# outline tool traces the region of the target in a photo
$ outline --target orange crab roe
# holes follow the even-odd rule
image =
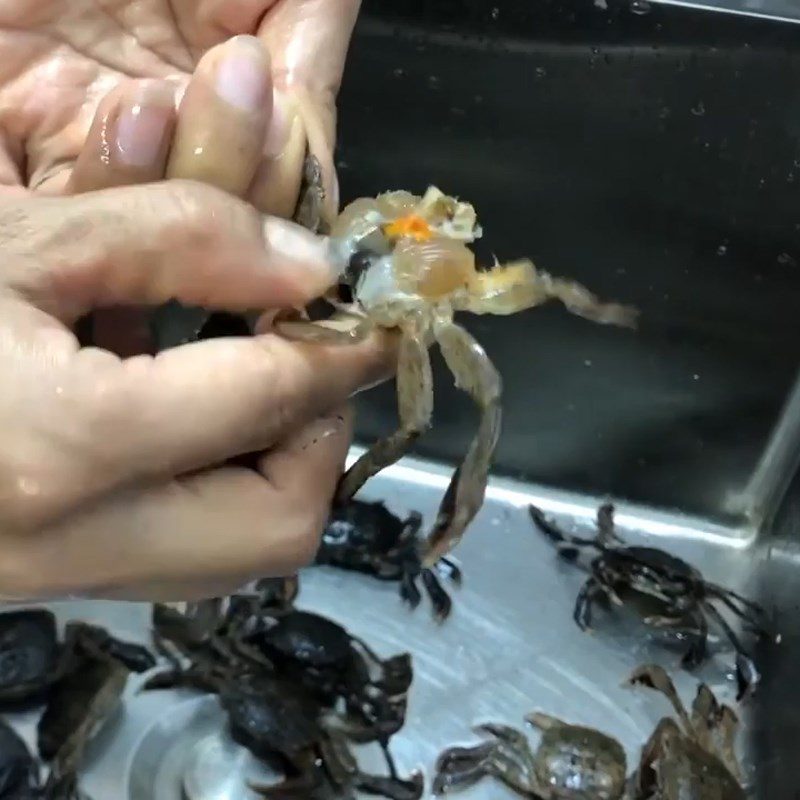
[[[421,216],[414,214],[410,214],[399,218],[384,226],[384,233],[390,238],[409,238],[419,241],[425,241],[429,239],[433,236],[433,232],[427,222]]]

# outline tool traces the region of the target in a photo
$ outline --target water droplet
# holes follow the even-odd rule
[[[545,68],[541,67],[537,67],[535,70],[535,74],[537,78],[542,78],[546,76],[547,72]]]
[[[797,260],[793,256],[786,252],[783,252],[778,255],[777,259],[777,263],[782,266],[795,267],[797,266]]]
[[[400,67],[398,67],[393,70],[393,75],[396,77],[403,77],[406,73],[404,69]]]
[[[430,75],[428,78],[428,84],[431,88],[435,89],[439,88],[439,82],[440,82],[438,77],[434,75]]]
[[[594,46],[591,48],[591,52],[596,55],[599,54],[600,51],[598,47]]]
[[[464,116],[465,114],[465,110],[461,108],[456,106],[452,106],[450,110],[454,115],[460,116]]]
[[[700,379],[700,375],[695,373],[695,374],[692,375],[692,377],[694,381],[698,381]]]
[[[584,364],[586,367],[590,367],[592,366],[592,362],[590,359],[586,359],[585,361],[584,359]]]
[[[497,20],[499,18],[500,10],[498,7],[493,7],[491,11],[491,17],[493,20]]]
[[[728,248],[727,244],[727,240],[720,244],[717,249],[716,254],[721,257],[726,255]]]
[[[631,0],[629,8],[631,13],[642,16],[651,12],[651,4],[646,0]]]
[[[665,106],[660,109],[658,114],[659,118],[663,120],[668,118],[671,114],[671,110]]]
[[[604,11],[608,9],[608,6],[606,0],[594,0],[594,6],[599,9],[604,10]]]
[[[479,104],[483,102],[483,96],[477,93],[474,97],[474,103]]]
[[[706,112],[705,105],[704,107],[704,103],[701,99],[695,106],[691,108],[691,113],[696,116],[704,116]]]

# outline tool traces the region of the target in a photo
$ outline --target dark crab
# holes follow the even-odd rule
[[[624,750],[617,740],[592,728],[567,723],[548,715],[537,712],[526,716],[527,721],[544,732],[538,747],[534,752],[523,732],[507,725],[489,723],[478,726],[475,731],[492,737],[486,741],[470,747],[454,747],[442,752],[437,761],[434,794],[455,793],[473,785],[486,776],[492,776],[523,797],[532,797],[544,800],[621,800],[626,786],[626,758]]]
[[[39,767],[24,741],[19,736],[8,724],[0,720],[0,800],[24,800],[29,797],[34,798],[39,788]]]
[[[315,563],[368,574],[382,580],[400,582],[400,596],[413,609],[419,605],[422,596],[416,582],[419,577],[431,601],[435,618],[442,621],[451,613],[452,601],[440,582],[440,577],[446,577],[458,586],[461,582],[461,571],[453,561],[446,557],[441,558],[433,568],[422,568],[422,542],[419,532],[422,524],[422,516],[413,510],[405,520],[396,516],[381,502],[367,502],[354,499],[334,507],[323,534],[321,545],[317,553]]]
[[[63,643],[59,643],[55,616],[48,609],[31,608],[0,613],[0,704],[12,704],[34,700],[45,699],[51,686],[70,669],[71,662],[77,654],[88,651],[106,654],[127,666],[131,671],[142,672],[155,666],[155,660],[146,648],[139,645],[118,640],[101,627],[80,622],[70,622],[66,625]]]
[[[23,609],[0,614],[0,703],[5,704],[27,701],[41,697],[56,679],[61,654],[55,616],[45,609]]]
[[[60,674],[50,690],[47,705],[38,723],[38,749],[41,757],[50,763],[50,771],[44,787],[29,796],[42,800],[89,800],[78,786],[78,772],[87,746],[119,706],[129,673],[125,665],[99,647],[81,641],[81,624],[77,623],[68,636]]]
[[[581,538],[564,533],[535,506],[529,508],[531,517],[540,530],[558,545],[561,556],[574,562],[581,549],[592,549],[600,553],[590,562],[591,575],[580,591],[575,604],[574,620],[583,631],[590,627],[593,603],[602,598],[618,605],[627,604],[637,609],[647,624],[659,627],[681,628],[689,633],[690,645],[684,655],[682,663],[688,670],[697,667],[707,658],[708,619],[716,623],[728,639],[736,652],[736,674],[739,700],[754,690],[760,677],[754,662],[731,626],[714,603],[718,602],[744,621],[746,631],[759,637],[768,635],[765,628],[765,611],[757,604],[728,589],[706,580],[698,570],[686,562],[660,549],[638,546],[626,546],[614,530],[613,505],[604,503],[597,511],[597,537]]]
[[[361,772],[344,739],[334,730],[327,730],[326,719],[314,697],[303,688],[292,682],[251,677],[221,689],[220,702],[227,713],[233,739],[267,762],[278,762],[286,777],[282,783],[272,786],[251,786],[262,797],[330,800],[355,797],[355,791],[364,791],[396,800],[417,800],[422,796],[423,784],[421,775],[414,773],[407,781],[397,777],[393,761],[386,750],[391,776],[377,776]]]
[[[741,784],[741,770],[735,754],[735,741],[738,729],[738,717],[728,706],[720,704],[706,684],[700,684],[689,716],[668,674],[658,665],[645,665],[636,669],[629,680],[630,684],[648,687],[664,694],[673,706],[680,724],[668,716],[661,720],[643,748],[638,768],[631,779],[630,793],[634,800],[745,800],[747,794]]]
[[[150,677],[142,690],[188,686],[213,693],[243,675],[255,675],[295,683],[313,696],[320,709],[329,712],[340,709],[335,718],[338,731],[349,738],[360,741],[378,741],[385,747],[390,737],[404,725],[408,691],[414,674],[408,653],[382,660],[362,641],[334,622],[320,615],[295,609],[293,602],[298,590],[296,578],[264,580],[258,583],[254,593],[234,595],[225,602],[218,600],[194,605],[186,615],[166,606],[154,606],[154,637],[159,648],[171,661],[171,667]]]

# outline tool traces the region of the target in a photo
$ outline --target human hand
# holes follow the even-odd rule
[[[377,338],[340,348],[289,342],[268,333],[251,338],[223,338],[176,348],[157,355],[122,359],[97,348],[79,348],[70,328],[78,317],[99,306],[161,303],[173,297],[187,304],[206,304],[234,311],[302,305],[321,293],[333,279],[325,258],[325,241],[287,222],[263,217],[245,202],[197,182],[175,181],[90,192],[69,198],[21,198],[0,202],[0,250],[5,264],[0,277],[0,397],[0,593],[7,598],[39,598],[74,594],[155,599],[183,599],[228,591],[256,576],[291,573],[313,556],[349,442],[349,417],[340,407],[350,394],[388,375],[393,357],[389,340]],[[257,471],[225,464],[233,456],[261,451]]]
[[[136,91],[127,85],[129,78],[164,78],[183,91],[197,66],[197,77],[182,109],[187,135],[178,130],[177,141],[181,154],[169,158],[176,176],[188,161],[197,160],[195,171],[204,171],[214,185],[232,156],[241,166],[233,181],[253,180],[241,192],[263,212],[288,217],[295,206],[306,142],[321,164],[330,215],[338,203],[334,164],[335,98],[360,0],[193,0],[189,2],[120,1],[99,4],[85,0],[55,0],[46,4],[32,0],[8,0],[0,9],[0,186],[58,195],[69,189],[75,167],[100,102],[113,92]],[[258,88],[245,58],[219,75],[220,52],[211,50],[235,34],[257,34],[271,57],[271,85]],[[141,150],[128,152],[132,173],[149,157]],[[227,136],[231,119],[239,127],[240,138]],[[123,101],[130,110],[136,103],[132,94]],[[261,142],[253,139],[259,126],[264,126]],[[246,108],[248,100],[260,102],[260,109]],[[106,154],[114,142],[105,142]]]

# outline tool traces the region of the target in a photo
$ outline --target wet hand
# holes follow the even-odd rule
[[[388,375],[394,354],[384,338],[339,348],[291,343],[269,333],[250,338],[223,338],[175,348],[157,356],[118,357],[106,350],[79,347],[71,328],[77,318],[95,308],[119,305],[156,305],[174,297],[187,304],[205,304],[233,311],[303,305],[331,283],[324,240],[281,220],[262,216],[246,202],[196,182],[179,180],[103,190],[65,198],[8,198],[0,204],[0,249],[5,264],[0,279],[0,426],[4,432],[0,458],[0,596],[36,598],[74,594],[111,597],[181,599],[232,589],[255,576],[290,573],[313,556],[349,442],[350,422],[344,401],[354,392]],[[257,471],[226,464],[233,456],[259,452]]]
[[[321,162],[331,213],[338,201],[332,156],[335,130],[335,98],[360,0],[204,0],[188,2],[115,2],[99,4],[85,0],[60,0],[43,4],[34,0],[11,0],[0,5],[0,175],[0,183],[7,191],[58,194],[80,187],[82,179],[75,171],[103,170],[105,162],[116,159],[118,170],[136,176],[151,169],[169,138],[157,110],[168,102],[164,90],[132,85],[130,79],[164,79],[186,95],[176,135],[176,152],[169,156],[168,174],[178,176],[190,161],[215,184],[244,195],[263,212],[289,217],[296,201],[306,143]],[[232,49],[223,43],[236,34],[253,34],[264,44],[268,63],[264,82],[263,53],[246,41]],[[149,145],[131,129],[150,125]],[[100,149],[86,143],[93,126]],[[136,120],[136,108],[156,108]],[[116,117],[108,114],[119,102],[123,109]],[[229,136],[231,123],[239,133]]]

